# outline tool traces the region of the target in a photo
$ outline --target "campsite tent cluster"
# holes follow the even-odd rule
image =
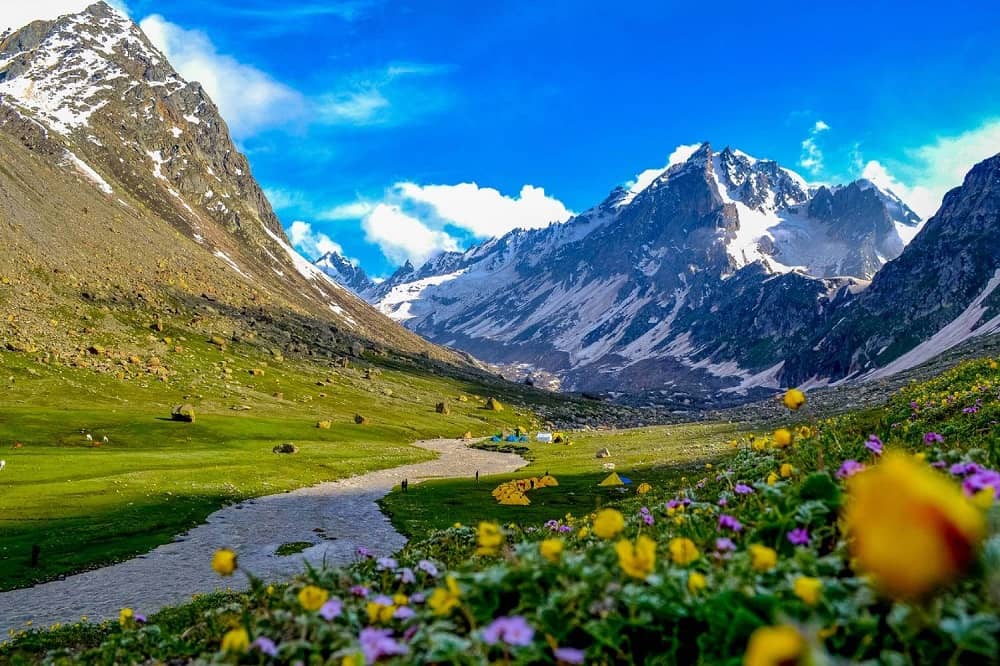
[[[532,477],[524,479],[516,479],[501,484],[492,491],[493,497],[502,505],[529,505],[530,501],[525,494],[528,491],[540,488],[558,486],[557,478],[547,474],[541,477]]]

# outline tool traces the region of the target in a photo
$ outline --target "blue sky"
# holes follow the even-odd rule
[[[416,260],[518,226],[538,226],[598,203],[612,187],[649,168],[663,166],[676,146],[705,140],[776,160],[815,181],[839,182],[866,173],[887,181],[927,211],[973,162],[1000,151],[1000,10],[985,2],[806,3],[688,2],[592,3],[557,0],[473,3],[366,0],[275,2],[268,0],[127,0],[127,9],[186,77],[201,80],[216,99],[284,223],[307,256],[335,244],[372,274],[386,276],[405,258]]]

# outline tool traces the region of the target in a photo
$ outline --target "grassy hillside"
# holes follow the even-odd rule
[[[823,663],[948,664],[996,663],[1000,656],[1000,515],[996,506],[1000,460],[1000,363],[987,359],[962,364],[937,378],[901,389],[883,407],[823,420],[810,418],[808,407],[789,417],[806,423],[786,446],[783,434],[740,438],[734,451],[700,474],[664,474],[647,493],[627,492],[608,510],[586,514],[593,497],[585,497],[576,516],[549,515],[550,524],[538,524],[532,505],[520,521],[451,527],[407,546],[395,561],[365,559],[350,568],[309,571],[285,588],[256,585],[242,596],[205,598],[201,608],[177,609],[142,624],[127,618],[118,626],[65,628],[53,634],[24,635],[2,650],[0,657],[35,660],[48,648],[67,663],[119,662],[192,658],[247,663],[358,663],[387,662],[502,663],[811,664]],[[583,461],[555,457],[549,472],[570,475]],[[486,515],[493,507],[484,500],[479,508]],[[425,492],[425,504],[440,496]]]
[[[431,454],[408,445],[415,439],[489,434],[499,427],[533,424],[534,417],[520,405],[543,404],[555,399],[511,384],[445,376],[449,367],[369,353],[342,364],[273,354],[256,343],[230,341],[222,348],[207,337],[168,331],[160,334],[141,357],[110,340],[102,351],[83,352],[84,367],[64,367],[27,352],[0,352],[0,378],[6,390],[0,397],[0,457],[8,463],[0,476],[0,589],[8,589],[141,553],[193,526],[224,504],[368,471],[426,459]],[[197,412],[194,424],[170,421],[172,405],[190,402]],[[482,408],[488,394],[511,404],[499,413]],[[300,449],[295,455],[275,455],[272,447],[290,441]],[[123,330],[130,321],[127,314],[104,314]],[[38,567],[29,566],[33,544],[42,549]],[[447,416],[434,411],[440,400],[450,404]],[[356,414],[367,419],[364,425],[355,424]],[[317,428],[320,421],[329,421],[329,428]]]

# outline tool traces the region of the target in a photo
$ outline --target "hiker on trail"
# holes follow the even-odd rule
[[[408,479],[404,479],[401,483],[401,489],[403,493],[409,492],[408,491]]]
[[[479,481],[479,470],[476,470],[475,475],[475,479],[477,484]]]

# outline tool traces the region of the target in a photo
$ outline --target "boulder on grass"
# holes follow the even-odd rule
[[[272,449],[273,453],[278,454],[294,454],[298,452],[298,447],[291,442],[287,442],[276,446]]]
[[[485,407],[487,410],[494,411],[503,411],[504,408],[501,402],[493,397],[490,397],[486,402]]]
[[[462,439],[467,440],[471,440],[473,436],[471,431],[466,431],[463,435]]]
[[[435,408],[437,413],[441,414],[446,415],[450,414],[450,408],[446,402],[438,402]]]
[[[190,423],[195,421],[195,411],[193,406],[189,404],[181,404],[183,405],[178,405],[173,408],[171,414],[171,419],[174,421],[186,422]]]
[[[597,451],[596,456],[597,459],[610,458],[611,454],[608,448],[605,447]]]
[[[331,429],[332,425],[331,420],[322,420],[317,422],[316,427],[319,429]]]
[[[368,418],[363,416],[357,413],[354,418],[355,423],[360,425],[364,425],[369,423]]]

